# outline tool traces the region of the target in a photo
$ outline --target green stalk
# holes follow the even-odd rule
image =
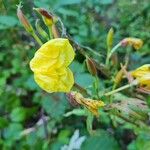
[[[87,114],[86,123],[87,130],[91,136],[92,134],[93,136],[93,130],[92,126],[94,117],[92,116],[94,115],[90,114],[92,113],[87,110]]]
[[[98,100],[100,98],[99,95],[99,80],[97,75],[93,78],[95,78],[94,82],[95,88],[94,86],[96,93]]]
[[[53,39],[52,30],[52,26],[48,26],[49,34],[50,39]]]
[[[35,33],[34,30],[31,34],[40,46],[44,45],[43,44],[41,40],[39,38]]]
[[[121,46],[121,45],[120,41],[116,46],[115,45],[109,53],[107,53],[106,62],[105,64],[108,66],[109,64],[109,60],[114,52]]]
[[[138,84],[137,80],[135,80],[130,84],[128,84],[117,89],[104,94],[104,96],[108,96],[116,93],[123,90],[136,85]]]

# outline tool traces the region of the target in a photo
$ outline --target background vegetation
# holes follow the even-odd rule
[[[64,145],[79,145],[85,137],[85,139],[80,149],[87,150],[115,150],[119,149],[138,150],[150,150],[150,135],[146,128],[149,124],[149,117],[143,121],[146,127],[142,128],[129,122],[108,114],[101,110],[101,114],[98,120],[94,119],[93,126],[96,131],[96,135],[89,135],[86,126],[86,117],[78,112],[76,115],[67,115],[66,113],[75,109],[69,103],[64,94],[48,94],[42,91],[33,80],[33,74],[29,67],[29,62],[38,48],[38,46],[34,40],[24,29],[20,23],[16,15],[16,11],[19,0],[1,0],[0,3],[0,138],[0,149],[5,150],[9,150],[13,149],[20,150],[36,149],[38,150],[45,149],[56,150],[65,149]],[[104,64],[106,53],[106,37],[110,28],[113,27],[115,31],[114,40],[114,46],[122,39],[126,37],[136,37],[141,38],[144,42],[144,46],[138,51],[132,50],[130,56],[131,62],[129,63],[128,70],[134,69],[142,65],[150,62],[150,5],[149,0],[33,0],[22,0],[24,12],[34,26],[35,21],[39,16],[33,11],[32,7],[43,7],[60,16],[68,32],[73,39],[82,45],[89,46],[103,56],[99,58],[91,53],[90,56],[98,60],[99,64]],[[91,92],[93,83],[93,78],[88,72],[85,63],[85,58],[81,55],[77,53],[76,58],[71,67],[75,75],[76,82]],[[121,101],[131,95],[134,97],[139,97],[143,99],[150,105],[150,96],[137,93],[129,90],[115,96]],[[100,71],[100,88],[102,92],[111,85],[113,79],[109,78],[108,74],[102,74]],[[125,54],[125,50],[123,47],[118,53],[118,59],[114,66],[119,69],[119,65]],[[103,101],[108,101],[105,97]],[[77,130],[79,130],[79,136]]]

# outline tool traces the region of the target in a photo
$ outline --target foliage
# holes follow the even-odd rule
[[[150,45],[150,26],[149,22],[150,18],[150,9],[149,0],[139,1],[141,0],[64,0],[46,0],[22,1],[24,12],[35,29],[35,20],[41,16],[31,9],[34,7],[43,7],[60,17],[66,28],[67,33],[88,53],[88,57],[96,61],[99,67],[97,80],[89,72],[86,66],[86,58],[77,51],[75,59],[70,67],[74,74],[76,83],[85,88],[88,94],[92,95],[93,99],[97,98],[97,93],[96,89],[100,90],[98,94],[101,98],[109,106],[104,109],[99,110],[100,115],[96,120],[87,109],[75,108],[69,104],[65,94],[61,93],[48,94],[42,91],[35,82],[33,78],[33,74],[29,67],[29,63],[35,52],[39,47],[35,40],[24,30],[17,17],[16,10],[20,0],[2,0],[0,3],[0,65],[0,140],[0,149],[7,150],[14,149],[18,150],[23,149],[35,149],[39,150],[44,149],[58,150],[65,146],[69,146],[71,140],[77,128],[80,131],[77,137],[79,144],[81,139],[85,136],[84,142],[80,145],[80,149],[86,150],[95,148],[95,150],[102,149],[115,150],[119,149],[138,150],[148,150],[150,146],[149,138],[149,121],[150,95],[139,93],[133,88],[128,89],[120,93],[116,93],[113,97],[102,96],[106,91],[111,91],[115,76],[120,69],[120,63],[125,63],[124,56],[129,56],[129,64],[126,70],[132,70],[144,64],[150,63],[150,53],[149,49]],[[113,46],[126,37],[136,37],[142,39],[144,43],[143,47],[137,51],[130,47],[124,48],[121,47],[113,57],[112,61],[115,63],[108,70],[104,66],[107,53],[107,45],[106,41],[108,31],[112,26],[114,30],[113,41]],[[128,103],[131,97],[142,99],[143,102],[133,99],[132,103]],[[40,18],[40,24],[43,29],[48,30],[44,24]],[[118,87],[124,85],[126,81],[124,78],[122,82]],[[93,131],[88,125],[93,122]],[[88,51],[87,46],[91,47],[92,51]],[[111,99],[116,104],[110,105]],[[46,42],[43,37],[42,42]],[[59,29],[61,33],[60,25]]]

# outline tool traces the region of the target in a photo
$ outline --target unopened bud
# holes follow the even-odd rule
[[[97,72],[96,67],[94,62],[91,58],[87,57],[86,58],[86,63],[88,70],[89,71],[91,75],[96,76],[97,74]]]
[[[109,51],[112,47],[113,43],[114,32],[113,28],[111,28],[108,33],[107,36],[107,47]]]
[[[48,40],[49,40],[48,34],[44,31],[46,30],[42,30],[44,29],[40,26],[39,20],[36,20],[36,24],[35,25],[38,32],[42,37]]]
[[[31,24],[29,22],[23,13],[21,9],[21,4],[19,4],[17,10],[17,15],[20,21],[26,30],[26,31],[30,33],[33,32],[33,28]]]
[[[42,8],[34,8],[34,10],[35,10],[41,15],[43,19],[45,24],[48,26],[52,26],[54,22],[54,20],[53,15],[46,10]]]

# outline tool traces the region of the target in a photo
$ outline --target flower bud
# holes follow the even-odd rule
[[[142,40],[137,38],[133,38],[129,37],[130,38],[126,38],[121,41],[121,45],[123,46],[127,46],[128,45],[132,46],[137,50],[142,47],[143,43],[143,41]]]
[[[42,30],[44,29],[40,26],[39,20],[40,19],[36,20],[36,22],[35,26],[39,34],[44,38],[48,40],[49,40],[48,34],[44,31],[46,30]]]
[[[107,47],[109,51],[112,47],[113,43],[114,32],[113,28],[110,28],[110,29],[107,35]]]
[[[23,13],[21,9],[21,5],[19,3],[17,10],[17,15],[20,21],[26,30],[26,31],[30,33],[33,32],[33,27],[32,26],[27,19]]]
[[[87,68],[91,75],[96,76],[97,74],[97,72],[95,64],[91,58],[87,57],[86,58],[86,62]]]
[[[41,15],[43,19],[45,24],[48,26],[52,26],[54,22],[54,20],[53,15],[46,10],[42,8],[34,8],[34,10],[35,10]]]

